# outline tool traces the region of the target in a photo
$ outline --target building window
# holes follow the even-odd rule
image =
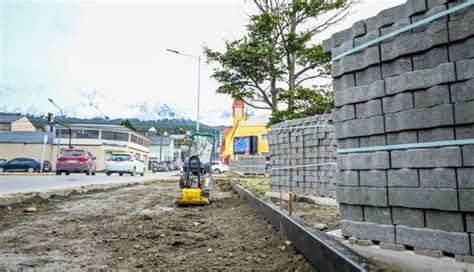
[[[99,131],[97,130],[73,130],[71,131],[72,133],[71,138],[78,139],[99,139]],[[69,130],[67,129],[62,129],[61,134],[61,138],[69,138]],[[59,135],[59,129],[56,129],[56,135]]]
[[[266,140],[267,142],[268,138],[268,134],[266,133],[265,133],[261,135],[261,140]]]
[[[129,139],[129,135],[128,133],[124,133],[108,131],[102,131],[102,139],[110,140],[123,141],[128,141]]]
[[[236,117],[240,117],[238,118],[242,117],[242,108],[235,108],[235,113]]]

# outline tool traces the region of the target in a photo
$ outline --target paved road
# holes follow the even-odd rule
[[[87,176],[84,174],[72,174],[68,176],[42,175],[20,176],[22,175],[4,175],[0,176],[0,196],[6,194],[31,192],[52,189],[67,188],[71,187],[95,184],[100,184],[121,183],[141,181],[172,176],[176,175],[180,172],[169,172],[165,173],[160,172],[156,173],[147,173],[144,177],[138,176],[131,177],[130,175],[119,176],[117,175],[107,176],[103,173],[99,173],[95,176]]]

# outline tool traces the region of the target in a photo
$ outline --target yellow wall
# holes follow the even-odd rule
[[[36,158],[41,159],[43,147],[43,144],[34,144],[12,143],[0,143],[0,158],[10,160],[14,158],[23,157],[32,157]],[[48,143],[45,148],[45,159],[53,163],[52,159],[52,146]]]
[[[19,119],[11,124],[11,131],[32,131],[32,132],[36,131],[36,129],[32,123],[31,123],[27,117],[23,117]]]
[[[227,157],[228,155],[233,156],[233,138],[239,137],[250,136],[258,136],[258,155],[260,155],[264,152],[269,152],[268,140],[262,140],[262,134],[268,134],[269,130],[265,125],[245,125],[239,124],[236,129],[235,129],[235,125],[231,132],[225,137],[225,144],[224,157]],[[234,129],[236,130],[234,134]]]

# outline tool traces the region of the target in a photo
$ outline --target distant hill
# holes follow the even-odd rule
[[[185,131],[191,130],[194,131],[196,126],[196,122],[188,119],[172,119],[150,120],[129,119],[125,119],[121,118],[117,119],[92,118],[90,119],[70,117],[64,117],[62,120],[63,122],[73,124],[109,124],[118,125],[125,120],[129,120],[132,125],[136,128],[138,132],[145,132],[151,127],[155,127],[158,131],[162,130],[171,133],[179,133],[181,127]],[[27,116],[32,123],[38,128],[42,128],[45,123],[45,116],[29,115],[27,113]],[[223,131],[224,126],[210,126],[200,123],[200,131]]]

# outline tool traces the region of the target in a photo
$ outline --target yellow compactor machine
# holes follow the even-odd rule
[[[216,141],[215,134],[195,132],[190,135],[190,140],[188,144],[189,148],[189,154],[191,155],[191,149],[194,138],[198,136],[212,138],[212,146],[209,164],[204,164],[200,159],[199,155],[195,155],[190,156],[183,166],[183,173],[180,179],[181,196],[176,198],[175,203],[181,205],[204,205],[209,204],[212,190],[212,162],[215,151],[215,145]],[[195,153],[199,154],[199,150]]]

